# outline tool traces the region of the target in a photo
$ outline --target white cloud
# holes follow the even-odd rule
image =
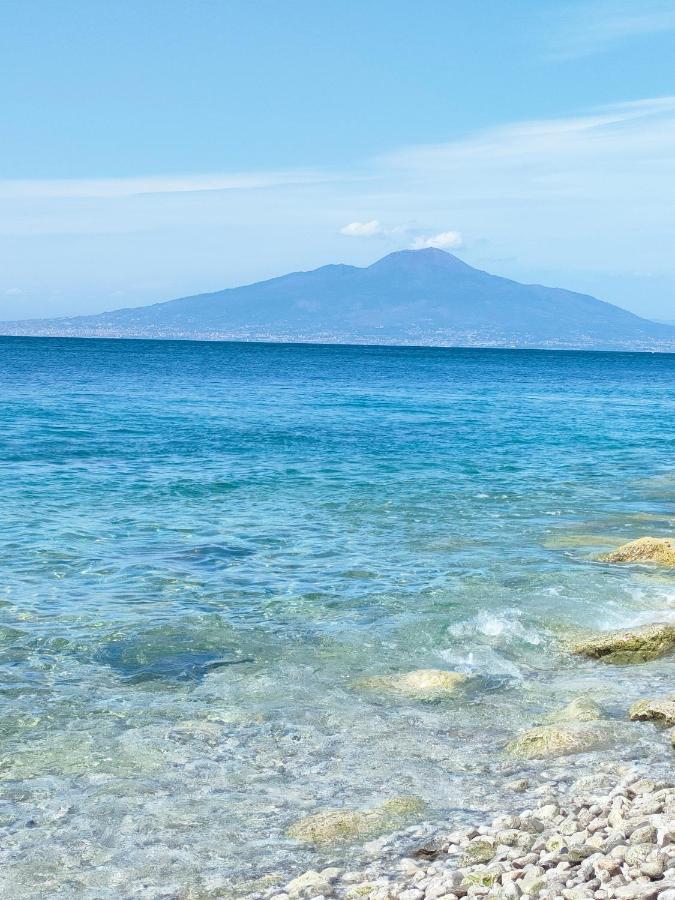
[[[548,16],[545,27],[548,38],[549,55],[554,59],[571,59],[609,50],[613,45],[644,36],[675,30],[675,8],[671,0],[642,0],[637,4],[632,0],[591,0],[583,3],[562,4],[556,8],[552,16]]]
[[[355,221],[348,224],[340,229],[340,234],[352,237],[368,237],[379,236],[385,234],[378,220],[374,219],[366,222],[361,222]]]
[[[433,248],[446,250],[457,249],[463,245],[463,239],[461,233],[455,230],[450,230],[426,237],[422,236],[416,238],[411,245],[413,249],[418,249]]]

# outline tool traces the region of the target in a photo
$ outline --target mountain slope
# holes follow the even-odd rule
[[[675,349],[675,327],[646,320],[588,295],[537,285],[526,285],[473,268],[451,254],[435,249],[395,252],[366,268],[332,264],[312,271],[294,273],[258,283],[132,309],[123,309],[94,316],[16,323],[0,323],[1,333],[175,337],[191,337],[510,346],[538,346],[659,349]]]

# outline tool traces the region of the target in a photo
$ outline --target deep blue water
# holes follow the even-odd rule
[[[602,628],[673,617],[673,581],[657,570],[613,567],[596,562],[597,552],[642,534],[670,534],[674,524],[673,431],[675,356],[651,354],[53,339],[0,338],[0,721],[2,794],[0,864],[15,897],[159,897],[177,886],[233,892],[258,874],[297,872],[317,857],[284,835],[293,820],[324,809],[371,806],[385,795],[416,794],[428,804],[428,819],[501,807],[505,741],[581,692],[592,692],[618,722],[627,702],[673,677],[669,661],[629,671],[570,661],[560,637],[576,627]],[[471,675],[471,688],[452,704],[378,697],[357,688],[360,677],[431,667],[457,669]],[[645,742],[624,751],[661,760],[664,750],[645,730]]]

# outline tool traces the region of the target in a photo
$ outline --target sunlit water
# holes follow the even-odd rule
[[[591,692],[622,731],[612,754],[664,767],[670,758],[665,734],[649,725],[622,725],[630,700],[672,688],[672,659],[629,668],[580,661],[565,654],[561,641],[575,627],[602,628],[674,618],[674,579],[652,568],[607,566],[593,560],[600,551],[641,534],[673,533],[675,489],[672,473],[675,357],[667,355],[375,348],[0,338],[1,544],[0,619],[0,861],[3,898],[228,897],[247,892],[264,873],[285,877],[328,862],[360,863],[360,846],[317,850],[289,839],[285,830],[303,815],[343,807],[365,808],[402,794],[424,798],[427,822],[468,818],[517,803],[502,787],[507,776],[546,771],[548,764],[510,762],[503,747],[512,736],[583,692]],[[458,669],[473,676],[456,698],[432,704],[359,689],[359,677],[423,667]],[[593,770],[597,758],[575,757],[575,771]]]

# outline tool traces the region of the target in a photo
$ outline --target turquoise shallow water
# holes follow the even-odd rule
[[[318,851],[288,839],[285,832],[297,818],[329,808],[373,806],[392,796],[414,794],[426,801],[429,822],[503,808],[514,801],[502,789],[508,774],[547,771],[547,764],[510,762],[503,749],[509,738],[582,692],[589,690],[618,725],[616,754],[655,766],[669,765],[666,738],[652,727],[621,724],[630,699],[672,688],[672,659],[632,669],[574,661],[561,648],[561,637],[578,627],[602,628],[675,618],[675,581],[655,569],[606,566],[593,560],[598,552],[641,534],[672,535],[675,522],[672,425],[675,406],[675,356],[667,355],[378,348],[0,338],[0,520],[2,575],[0,586],[0,861],[5,897],[231,897],[265,872],[284,876],[323,862],[361,859],[359,846]],[[358,678],[425,667],[459,669],[472,677],[455,699],[433,704],[359,689]],[[598,763],[591,753],[574,761],[577,772]]]

